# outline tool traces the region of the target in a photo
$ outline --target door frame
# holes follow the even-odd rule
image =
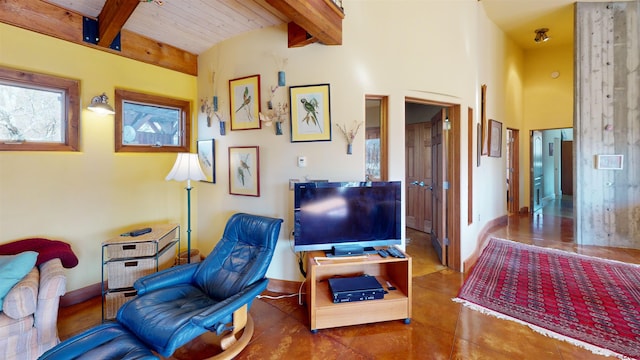
[[[461,141],[460,137],[461,129],[461,104],[436,101],[412,97],[405,97],[405,103],[414,103],[426,105],[440,106],[447,109],[449,116],[449,123],[450,128],[448,130],[445,155],[447,160],[447,168],[446,173],[449,185],[449,189],[446,191],[447,207],[447,217],[446,234],[449,241],[447,255],[447,266],[452,269],[458,271],[462,271],[462,262],[460,258],[460,221],[461,217],[460,210],[460,161]],[[444,184],[436,184],[442,187]]]
[[[507,142],[508,150],[507,169],[510,169],[510,177],[511,181],[507,187],[509,194],[512,200],[508,203],[507,214],[519,214],[520,202],[519,198],[520,194],[519,190],[520,186],[520,174],[519,135],[519,129],[507,128]],[[508,136],[511,132],[511,137]]]

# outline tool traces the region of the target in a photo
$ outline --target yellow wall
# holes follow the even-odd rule
[[[233,212],[242,211],[283,218],[284,222],[277,251],[268,273],[273,279],[300,280],[290,234],[293,227],[293,192],[288,190],[288,179],[326,179],[332,181],[364,180],[364,131],[355,138],[353,155],[346,155],[346,142],[334,124],[347,124],[365,120],[365,94],[389,95],[389,180],[404,180],[404,108],[405,96],[461,105],[461,204],[457,204],[464,219],[461,224],[462,260],[475,249],[477,235],[487,222],[505,214],[505,158],[483,158],[481,168],[474,167],[476,183],[474,187],[475,222],[467,227],[467,161],[476,161],[467,159],[467,107],[476,108],[475,115],[479,116],[479,84],[489,84],[488,117],[518,124],[522,121],[521,88],[522,54],[486,16],[481,5],[474,0],[394,2],[393,7],[386,1],[344,0],[346,16],[343,23],[343,44],[339,46],[310,45],[302,48],[287,49],[286,26],[263,29],[225,41],[199,56],[198,94],[201,99],[216,94],[225,117],[229,117],[228,80],[256,74],[261,75],[262,105],[264,109],[272,85],[276,85],[278,69],[286,72],[287,86],[329,83],[331,92],[332,142],[290,143],[290,123],[284,122],[284,136],[276,136],[272,127],[245,131],[227,131],[227,136],[220,136],[217,122],[208,128],[203,114],[199,114],[199,139],[215,138],[217,183],[198,185],[199,246],[207,254],[219,238],[227,217]],[[255,145],[260,146],[260,168],[261,194],[259,198],[228,195],[228,146]],[[274,103],[288,101],[288,87],[276,91]],[[307,156],[308,166],[303,169],[295,166],[298,155]],[[287,60],[284,70],[278,65]],[[215,71],[215,83],[210,81]]]
[[[404,180],[404,101],[409,97],[461,105],[461,203],[457,205],[463,218],[461,223],[462,261],[475,249],[477,235],[487,222],[505,214],[504,158],[483,157],[481,167],[474,167],[474,223],[466,226],[468,161],[467,154],[467,107],[474,108],[475,121],[479,121],[480,84],[488,85],[487,118],[503,121],[506,127],[522,123],[522,81],[523,55],[486,16],[481,4],[474,0],[393,2],[374,0],[346,0],[343,46],[311,45],[303,48],[287,49],[286,26],[261,29],[221,43],[200,56],[198,79],[0,24],[0,64],[81,79],[83,104],[104,90],[113,99],[113,87],[123,87],[194,100],[194,119],[199,139],[216,138],[216,184],[196,183],[194,188],[193,245],[207,255],[218,240],[230,213],[242,211],[283,218],[284,222],[276,254],[267,276],[287,280],[300,279],[291,240],[293,194],[288,188],[288,179],[360,180],[364,178],[364,131],[360,132],[354,142],[354,155],[346,155],[346,142],[334,124],[351,124],[364,119],[364,94],[389,95],[389,180]],[[100,242],[135,226],[157,221],[186,222],[185,192],[182,184],[163,181],[176,156],[169,154],[114,154],[113,149],[113,117],[102,118],[83,110],[81,121],[81,153],[28,153],[0,152],[0,243],[29,236],[46,236],[70,242],[81,260],[79,267],[69,270],[69,291],[100,281]],[[284,136],[276,136],[271,126],[259,130],[229,131],[222,137],[215,122],[210,128],[197,107],[200,98],[218,94],[225,117],[229,120],[228,80],[260,73],[263,107],[280,69],[286,72],[287,85],[331,84],[332,142],[290,143],[289,124],[285,121]],[[233,196],[228,193],[228,146],[260,146],[261,197]],[[278,89],[273,102],[288,101],[288,88]],[[303,154],[308,160],[307,168],[297,168],[295,158]],[[210,82],[215,71],[215,83]]]
[[[115,154],[114,149],[114,116],[101,117],[85,109],[92,97],[105,92],[113,105],[115,86],[194,101],[193,113],[196,113],[196,77],[182,74],[20,29],[0,23],[0,65],[81,80],[80,152],[0,152],[0,244],[35,235],[69,242],[80,260],[78,267],[67,270],[69,291],[100,282],[101,242],[128,230],[150,223],[165,222],[183,222],[186,197],[183,184],[164,180],[175,159],[176,154]]]
[[[544,43],[541,48],[526,51],[525,55],[524,80],[524,122],[520,132],[520,149],[521,181],[520,206],[528,206],[531,210],[530,199],[530,178],[529,174],[530,162],[530,130],[572,128],[574,116],[574,60],[573,48],[571,44],[556,46],[552,45],[548,46]],[[551,74],[557,71],[560,75],[556,78],[552,78]]]

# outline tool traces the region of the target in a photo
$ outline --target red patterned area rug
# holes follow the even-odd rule
[[[454,300],[481,312],[521,323],[547,336],[566,341],[590,350],[594,353],[624,359],[640,359],[640,266],[585,256],[558,250],[544,248],[493,238],[489,242]]]

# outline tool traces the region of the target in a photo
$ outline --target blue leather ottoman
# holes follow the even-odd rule
[[[91,360],[100,359],[120,359],[135,360],[161,359],[155,355],[135,336],[122,327],[119,323],[105,323],[84,332],[66,340],[43,354],[38,360],[60,360],[83,359]]]

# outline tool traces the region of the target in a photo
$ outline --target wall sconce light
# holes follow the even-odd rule
[[[547,33],[550,30],[547,28],[540,28],[535,30],[536,35],[534,39],[535,42],[538,43],[545,42],[549,40]]]
[[[102,115],[106,115],[115,114],[115,112],[112,106],[108,104],[108,98],[104,92],[102,95],[93,97],[91,103],[87,108],[92,111]]]

